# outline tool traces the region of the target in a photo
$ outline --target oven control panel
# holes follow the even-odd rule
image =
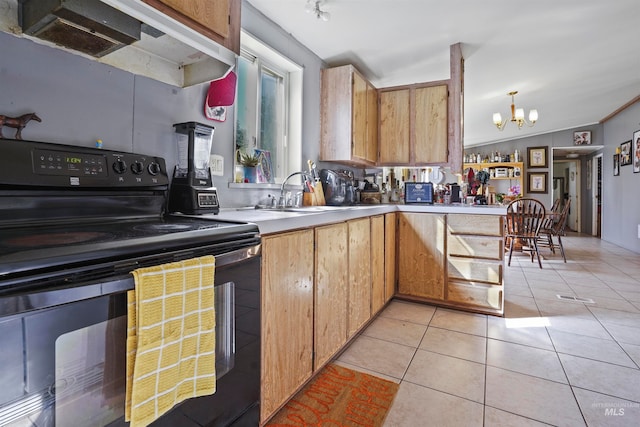
[[[82,176],[99,176],[104,177],[108,176],[107,171],[106,158],[102,155],[83,154],[72,152],[34,149],[33,164],[34,162],[34,173],[40,174],[51,175]]]
[[[3,140],[0,146],[0,184],[19,185],[35,185],[49,187],[89,187],[94,188],[133,187],[137,188],[167,186],[169,182],[164,158],[140,154],[58,144],[24,141]]]

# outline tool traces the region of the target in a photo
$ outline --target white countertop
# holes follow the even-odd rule
[[[300,212],[291,212],[267,209],[241,208],[222,208],[214,219],[249,222],[257,224],[262,235],[287,231],[296,229],[312,227],[364,217],[398,211],[403,212],[446,213],[461,214],[506,215],[506,207],[495,205],[487,206],[454,204],[450,205],[435,204],[431,205],[409,204],[386,204],[384,205],[365,205],[338,207],[327,207],[325,211],[320,207],[300,208]]]

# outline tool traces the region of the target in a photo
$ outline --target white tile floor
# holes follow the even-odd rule
[[[350,346],[338,359],[338,363],[398,382],[400,388],[384,426],[534,426],[547,425],[570,426],[640,426],[640,255],[588,236],[573,234],[564,238],[568,261],[543,249],[544,261],[542,270],[526,256],[515,256],[505,273],[505,318],[475,314],[394,300]],[[559,300],[557,294],[593,299],[594,304]]]

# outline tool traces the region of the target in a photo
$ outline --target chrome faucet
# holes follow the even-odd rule
[[[308,178],[313,184],[314,178],[310,174],[304,171],[297,171],[299,172],[294,172],[287,176],[283,181],[281,185],[280,199],[279,200],[278,205],[281,206],[285,207],[287,206],[287,202],[285,199],[285,186],[289,179],[294,176],[297,175],[301,175]]]

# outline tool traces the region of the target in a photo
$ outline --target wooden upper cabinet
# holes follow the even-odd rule
[[[355,166],[367,166],[376,164],[377,154],[377,90],[351,65],[322,69],[321,90],[321,137],[320,160],[337,162]]]
[[[367,85],[367,116],[366,139],[367,141],[365,158],[372,163],[377,163],[378,153],[378,128],[379,124],[378,119],[378,91],[374,86],[369,83]]]
[[[446,84],[422,84],[394,89],[380,91],[379,95],[380,99],[379,122],[380,122],[379,149],[380,155],[377,163],[384,165],[408,165],[445,164],[448,160],[448,88]]]
[[[352,153],[353,157],[361,158],[366,160],[367,150],[367,83],[365,79],[358,74],[354,72],[352,82],[353,97],[352,124]]]
[[[447,104],[448,90],[446,85],[440,85],[431,87],[415,88],[415,163],[419,164],[424,163],[446,163],[448,150],[448,123]]]
[[[146,3],[185,25],[200,33],[239,55],[240,51],[240,28],[241,0],[142,0]]]
[[[409,144],[410,134],[410,105],[409,101],[410,95],[409,89],[402,89],[398,90],[380,92],[379,96],[380,100],[380,104],[379,119],[380,123],[379,140],[379,163],[397,165],[409,164],[410,160]]]

